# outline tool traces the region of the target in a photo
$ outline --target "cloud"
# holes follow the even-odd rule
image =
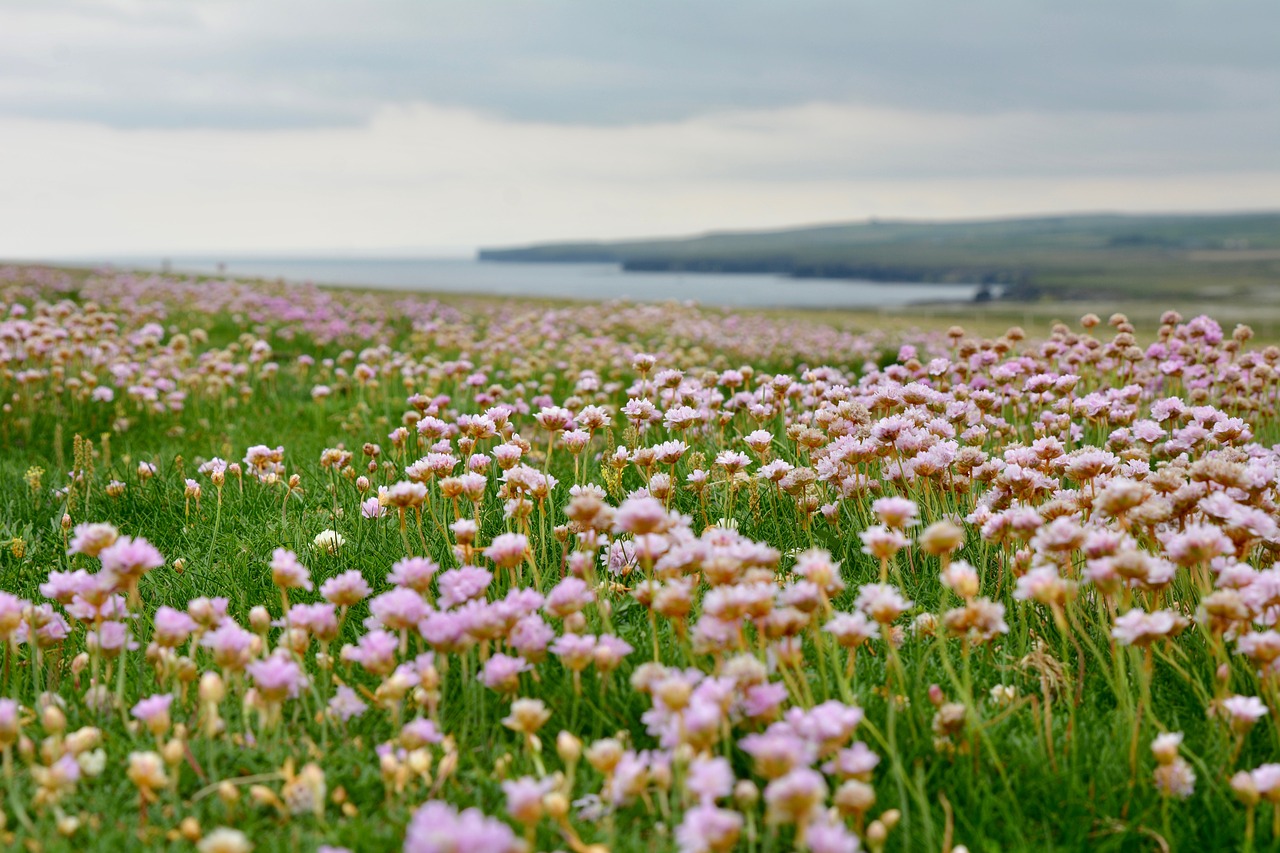
[[[661,234],[879,216],[955,217],[1075,209],[1182,209],[1274,206],[1280,192],[1280,5],[1268,0],[1085,0],[1056,4],[1004,0],[524,0],[6,0],[0,11],[0,255],[298,249],[313,252]]]
[[[1242,111],[1231,126],[1249,128],[1239,140],[1189,115],[1094,112],[1064,116],[1027,112],[986,116],[817,104],[780,109],[733,110],[662,122],[598,126],[519,121],[473,110],[424,104],[380,108],[366,124],[351,127],[260,129],[121,129],[96,123],[22,119],[0,120],[6,155],[0,161],[0,257],[287,249],[310,252],[505,243],[544,239],[672,234],[716,228],[764,227],[869,216],[952,217],[1077,209],[1180,209],[1265,207],[1280,197],[1280,164],[1272,150],[1245,145],[1240,139],[1276,135],[1275,117]],[[1204,146],[1218,147],[1221,156],[1205,160]]]
[[[117,127],[275,128],[362,125],[385,106],[430,103],[476,110],[518,121],[605,125],[674,121],[715,112],[783,108],[817,101],[867,107],[982,114],[1011,112],[1188,112],[1211,116],[1240,109],[1280,112],[1280,6],[1268,0],[1115,0],[1049,4],[1010,0],[643,0],[524,0],[518,3],[450,0],[12,0],[0,6],[0,115],[95,121]]]

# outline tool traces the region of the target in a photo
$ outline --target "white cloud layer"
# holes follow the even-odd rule
[[[421,106],[383,109],[365,126],[271,130],[157,129],[129,130],[76,122],[0,119],[5,155],[0,161],[0,256],[107,253],[254,250],[326,251],[489,244],[542,239],[684,233],[707,228],[747,228],[865,217],[955,217],[1066,210],[1226,209],[1271,206],[1280,195],[1280,170],[1183,116],[1121,114],[968,116],[821,105],[716,114],[671,122],[626,126],[582,126],[519,122],[459,109]],[[1213,143],[1222,156],[1203,163],[1197,151]],[[1260,132],[1269,130],[1263,117],[1242,116]],[[1079,141],[1070,152],[1060,143],[1068,134]]]

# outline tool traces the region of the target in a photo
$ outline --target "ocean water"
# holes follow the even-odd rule
[[[928,302],[960,302],[972,300],[979,286],[968,284],[928,284],[829,279],[796,279],[764,274],[707,274],[668,272],[624,272],[617,264],[484,262],[461,258],[174,257],[167,262],[172,272],[254,277],[319,284],[359,286],[393,290],[605,300],[622,299],[641,301],[691,301],[708,305],[818,309],[827,308],[881,308]],[[160,271],[164,262],[159,258],[121,257],[102,260],[117,267]]]

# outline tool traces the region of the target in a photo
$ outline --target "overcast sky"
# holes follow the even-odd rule
[[[1145,0],[873,0],[507,0],[5,0],[0,3],[0,257],[199,252],[432,250],[563,238],[640,236],[866,218],[949,218],[1073,210],[1185,210],[1280,208],[1280,2]]]

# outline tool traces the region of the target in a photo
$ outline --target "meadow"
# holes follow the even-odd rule
[[[861,330],[818,316],[732,312],[679,305],[573,304],[420,297],[228,281],[0,267],[0,640],[0,751],[3,755],[0,843],[12,850],[368,851],[772,851],[1280,849],[1280,643],[1278,347],[1256,343],[1251,329],[1169,312],[1142,333],[1123,315],[977,335],[962,328]]]

